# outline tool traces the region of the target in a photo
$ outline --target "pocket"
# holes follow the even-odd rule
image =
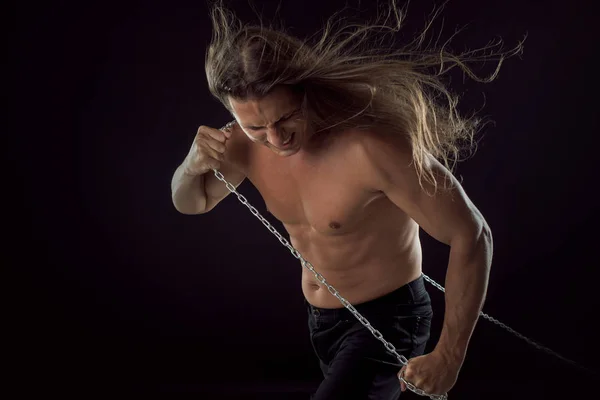
[[[411,354],[411,358],[417,356],[424,354],[425,348],[430,336],[432,318],[433,314],[431,310],[427,311],[429,312],[425,312],[416,316],[417,321],[413,335],[412,339],[413,343],[413,350]]]
[[[393,326],[394,332],[397,336],[396,341],[402,344],[402,348],[406,348],[414,346],[414,338],[418,328],[420,324],[420,317],[416,315],[405,315],[403,316],[395,316],[393,319]]]
[[[314,326],[310,333],[310,342],[318,358],[325,363],[329,363],[331,356],[336,353],[348,330],[353,322],[345,319],[339,320],[331,320],[314,318]]]
[[[430,332],[433,313],[430,305],[426,305],[417,307],[413,307],[411,311],[407,313],[398,314],[393,318],[394,344],[398,350],[406,356],[411,356],[416,352],[422,352],[430,336]]]

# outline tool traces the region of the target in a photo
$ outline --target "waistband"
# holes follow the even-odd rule
[[[372,309],[376,309],[390,305],[401,304],[412,304],[416,297],[426,291],[423,274],[420,277],[400,287],[389,293],[368,301],[361,303],[352,305],[360,312]],[[353,315],[346,307],[332,309],[316,307],[309,303],[305,297],[304,302],[309,311],[314,315],[330,319],[346,318]],[[342,292],[340,295],[344,297]]]

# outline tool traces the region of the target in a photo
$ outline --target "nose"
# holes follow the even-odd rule
[[[273,127],[267,129],[267,138],[268,142],[277,147],[279,147],[283,145],[284,141],[288,139],[288,135],[283,128]]]

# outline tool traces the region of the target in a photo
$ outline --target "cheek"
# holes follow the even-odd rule
[[[252,135],[254,134],[247,132],[249,131],[243,130],[248,139],[254,142],[258,142],[260,140],[256,137]]]
[[[303,120],[299,119],[297,120],[291,121],[286,124],[285,127],[286,130],[291,130],[295,131],[299,133],[303,132],[305,128],[305,121]]]

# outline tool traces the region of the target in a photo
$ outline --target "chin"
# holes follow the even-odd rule
[[[277,154],[283,157],[289,157],[298,153],[299,149],[299,148],[295,149],[293,149],[282,151]]]
[[[283,157],[288,157],[297,153],[300,151],[302,143],[302,136],[300,135],[296,135],[296,136],[293,140],[292,145],[293,146],[287,149],[280,149],[276,147],[270,147],[273,152]]]
[[[287,157],[291,156],[295,154],[300,150],[300,146],[295,146],[295,147],[288,149],[282,150],[274,148],[271,149],[274,153],[278,155],[283,157]]]

